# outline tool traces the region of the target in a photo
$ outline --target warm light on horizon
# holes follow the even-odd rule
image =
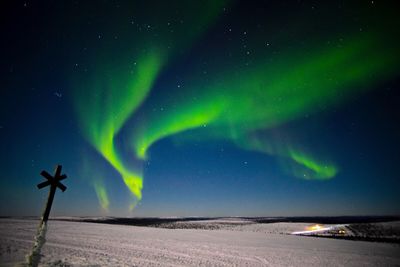
[[[306,230],[309,231],[315,231],[320,230],[324,228],[323,225],[316,224],[311,226],[306,227]]]

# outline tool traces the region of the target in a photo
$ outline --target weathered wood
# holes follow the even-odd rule
[[[38,189],[40,189],[49,185],[51,185],[50,181],[47,181],[43,182],[37,185]]]
[[[55,185],[51,185],[47,201],[45,210],[44,211],[42,217],[42,223],[45,222],[47,222],[50,212],[54,198],[54,196],[56,191],[56,187]]]
[[[64,184],[58,183],[55,185],[63,192],[67,189],[66,186],[62,185]]]
[[[54,179],[54,177],[48,173],[49,172],[43,170],[41,173],[41,175],[50,181],[53,179]]]
[[[62,166],[57,164],[54,174],[54,176],[50,175],[47,171],[43,170],[40,174],[47,180],[36,185],[39,189],[50,186],[48,197],[45,208],[43,212],[42,219],[39,226],[37,236],[36,234],[34,246],[31,254],[27,257],[28,262],[28,266],[36,267],[39,265],[41,256],[41,249],[45,241],[45,236],[47,227],[47,223],[57,188],[61,189],[63,192],[67,189],[65,185],[63,185],[60,181],[67,178],[66,174],[61,175]]]
[[[62,166],[61,165],[57,165],[54,174],[54,176],[50,175],[48,172],[43,170],[41,173],[42,176],[48,180],[37,185],[38,188],[40,189],[50,185],[50,189],[45,209],[42,216],[42,220],[41,224],[45,223],[48,220],[52,205],[57,187],[64,192],[67,188],[66,186],[59,182],[62,180],[66,179],[67,177],[65,174],[61,175]]]

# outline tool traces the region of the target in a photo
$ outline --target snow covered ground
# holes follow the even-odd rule
[[[343,240],[289,235],[288,233],[301,230],[310,225],[306,223],[271,223],[267,224],[245,223],[239,219],[234,221],[228,219],[229,227],[220,227],[213,230],[201,229],[174,229],[67,221],[49,221],[47,236],[47,241],[42,250],[42,266],[400,266],[400,244]],[[0,266],[12,266],[23,263],[32,246],[38,221],[34,220],[3,218],[0,222]],[[226,221],[211,220],[200,222],[207,225],[225,225]]]

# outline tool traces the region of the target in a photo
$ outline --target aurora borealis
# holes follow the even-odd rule
[[[70,173],[74,207],[68,207],[68,195],[61,198],[60,214],[137,214],[146,216],[203,215],[235,215],[374,214],[399,213],[399,207],[393,204],[399,200],[396,162],[398,145],[398,79],[400,62],[398,21],[392,4],[376,1],[336,1],[321,3],[310,1],[221,1],[198,1],[100,2],[96,8],[87,3],[14,3],[6,8],[4,58],[2,65],[7,76],[3,78],[1,127],[2,143],[2,172],[8,175],[1,179],[2,200],[11,198],[19,215],[24,209],[18,195],[37,200],[33,186],[37,170],[61,162]],[[10,181],[20,188],[16,197],[4,186]],[[9,208],[1,206],[0,212],[11,213]],[[321,203],[332,210],[320,207],[315,203]],[[17,13],[24,18],[17,23]]]

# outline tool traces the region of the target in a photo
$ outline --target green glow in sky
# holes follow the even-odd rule
[[[197,4],[182,3],[183,15],[186,23],[174,28],[174,32],[168,29],[170,23],[164,23],[166,19],[159,21],[167,9],[173,7],[169,5],[158,9],[162,12],[157,17],[155,9],[148,10],[153,16],[146,18],[146,29],[167,27],[160,35],[150,35],[141,31],[132,35],[132,45],[125,51],[110,51],[107,47],[99,49],[98,54],[95,54],[98,65],[95,70],[74,82],[75,92],[74,101],[79,121],[85,137],[93,146],[114,168],[121,176],[124,183],[136,199],[135,203],[142,198],[143,177],[141,169],[128,163],[130,160],[124,161],[115,144],[117,136],[127,121],[143,103],[162,69],[168,61],[173,59],[177,53],[188,47],[195,39],[199,37],[216,18],[226,1],[208,1]],[[109,203],[107,192],[102,183],[94,182],[95,190],[101,206],[107,210]],[[136,205],[132,204],[132,208]]]
[[[100,205],[103,210],[108,211],[109,207],[109,199],[106,191],[105,186],[98,181],[95,181],[93,185],[94,185],[95,191]]]
[[[207,140],[211,138],[228,140],[243,149],[257,151],[282,158],[284,169],[296,177],[321,180],[332,179],[338,172],[338,168],[327,160],[315,160],[316,157],[299,149],[300,145],[289,142],[277,145],[268,140],[256,141],[249,137],[259,131],[266,131],[312,114],[324,111],[366,90],[389,75],[397,68],[397,54],[378,31],[361,33],[332,33],[331,39],[340,41],[326,42],[325,37],[303,40],[306,45],[295,47],[287,43],[280,44],[276,51],[266,49],[264,37],[256,35],[255,42],[250,44],[252,49],[243,56],[242,45],[228,40],[214,51],[203,49],[193,62],[187,65],[186,73],[175,73],[176,62],[192,54],[188,52],[218,18],[224,19],[228,1],[183,2],[178,4],[179,10],[174,11],[174,7],[166,2],[156,9],[151,6],[139,6],[141,11],[136,17],[137,31],[126,30],[123,42],[115,44],[115,38],[99,45],[94,53],[96,66],[74,81],[75,94],[74,102],[83,134],[91,145],[98,151],[119,174],[135,200],[132,209],[142,197],[143,177],[141,165],[149,156],[150,147],[163,138],[182,136],[188,132],[199,133],[198,137]],[[110,204],[104,184],[97,182],[94,186],[101,206],[106,210]],[[171,69],[183,85],[177,89],[175,78],[162,76]],[[202,60],[213,63],[207,67],[208,75],[202,75]],[[234,55],[230,58],[223,55],[227,51]],[[176,14],[180,19],[171,23]],[[168,16],[173,10],[174,16]]]
[[[124,163],[116,151],[114,139],[125,122],[131,116],[146,97],[150,89],[160,70],[162,58],[158,53],[152,52],[138,60],[138,66],[135,72],[124,75],[120,73],[114,76],[106,73],[104,77],[95,81],[92,86],[90,83],[86,88],[82,87],[77,100],[77,107],[84,133],[87,139],[98,151],[120,174],[125,184],[137,199],[141,200],[142,179],[140,171],[134,171],[129,169]],[[106,202],[107,196],[105,188],[100,190],[100,184],[95,187],[101,206]]]
[[[284,170],[290,175],[303,179],[310,180],[327,180],[336,176],[338,172],[338,168],[336,166],[326,159],[322,160],[320,156],[318,161],[308,153],[304,152],[304,149],[295,148],[291,143],[282,139],[278,139],[272,135],[262,136],[254,134],[243,136],[235,140],[235,144],[240,148],[248,150],[262,153],[273,156],[278,157]]]
[[[162,98],[154,101],[156,107],[163,107],[160,112],[148,112],[144,114],[145,119],[135,125],[130,135],[132,148],[138,159],[145,160],[149,147],[160,139],[190,130],[197,129],[208,132],[209,136],[230,140],[234,142],[255,131],[269,129],[311,113],[318,112],[342,101],[358,92],[366,89],[370,84],[380,80],[391,69],[394,62],[389,51],[377,48],[381,47],[378,38],[371,35],[361,35],[334,46],[316,45],[312,51],[288,51],[281,56],[274,56],[272,63],[259,58],[250,66],[238,70],[229,65],[221,69],[215,69],[207,80],[190,74],[185,83],[185,89],[175,93],[173,107]],[[134,72],[124,76],[119,68],[111,70],[114,75],[106,75],[97,79],[89,86],[95,93],[90,98],[90,102],[78,100],[78,109],[86,137],[89,141],[120,174],[125,184],[139,201],[142,196],[143,178],[140,169],[130,170],[116,150],[114,142],[116,136],[126,121],[145,100],[165,62],[166,55],[155,50],[141,57]],[[337,174],[337,168],[333,165],[317,161],[303,152],[290,148],[293,144],[286,144],[287,148],[276,150],[269,148],[254,147],[254,143],[240,141],[240,147],[279,156],[290,161],[285,168],[294,176],[306,179],[331,179]],[[108,206],[106,191],[97,187],[96,191],[102,206]]]
[[[321,163],[312,158],[297,151],[291,150],[290,149],[289,154],[290,158],[302,167],[303,167],[304,171],[300,168],[293,167],[292,173],[296,176],[305,179],[313,179],[324,180],[333,178],[338,172],[337,168],[331,164]]]
[[[394,62],[389,51],[378,49],[380,45],[377,38],[368,35],[350,39],[339,46],[316,46],[313,51],[302,54],[302,51],[288,52],[271,63],[261,59],[255,64],[237,71],[233,66],[227,66],[222,70],[215,70],[207,82],[198,77],[192,77],[185,85],[187,89],[180,95],[176,95],[176,104],[172,107],[162,102],[158,103],[159,107],[164,107],[162,112],[149,114],[145,121],[136,128],[132,138],[133,148],[139,158],[145,159],[148,148],[157,141],[168,136],[192,129],[198,128],[203,130],[207,128],[210,133],[225,139],[234,140],[255,130],[271,128],[311,113],[322,111],[334,104],[339,103],[359,91],[367,89],[370,84],[380,80],[391,69]],[[317,172],[323,172],[315,166],[289,154],[296,162],[312,169]],[[329,168],[321,177],[332,176],[336,173]]]

